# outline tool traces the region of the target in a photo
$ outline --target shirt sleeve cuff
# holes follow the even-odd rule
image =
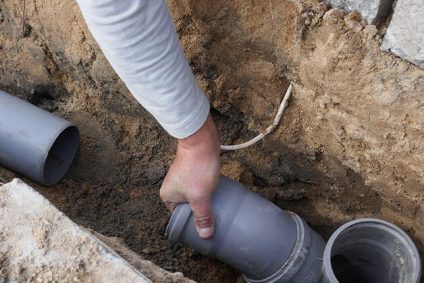
[[[193,104],[196,109],[192,111],[191,115],[184,117],[186,122],[178,125],[180,127],[175,127],[175,125],[171,125],[161,124],[164,129],[172,136],[178,139],[182,139],[190,136],[197,132],[203,125],[206,121],[209,114],[210,109],[210,105],[209,101],[206,96],[202,92],[202,94],[198,96],[198,101]]]

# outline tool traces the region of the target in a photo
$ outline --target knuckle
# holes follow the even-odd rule
[[[200,227],[208,227],[212,226],[213,222],[212,218],[209,216],[197,216],[199,217],[195,217],[195,221],[197,226]]]

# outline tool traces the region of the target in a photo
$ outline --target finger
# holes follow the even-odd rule
[[[165,205],[169,211],[173,212],[178,204],[177,202],[167,201],[163,201]]]
[[[211,198],[205,198],[203,199],[190,202],[193,211],[195,223],[196,228],[200,238],[204,239],[208,239],[212,237],[214,233],[214,226],[215,222],[213,213],[211,205]]]

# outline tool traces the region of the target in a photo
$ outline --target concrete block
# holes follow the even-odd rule
[[[132,282],[146,283],[151,281],[93,235],[73,222],[56,208],[46,199],[37,192],[17,178],[11,182],[0,187],[0,278],[7,278],[6,282]]]
[[[382,49],[386,51],[390,51],[400,57],[417,65],[424,70],[424,0],[398,0],[394,12],[393,16],[383,40]]]
[[[359,12],[366,21],[370,24],[376,24],[380,23],[383,18],[387,15],[394,0],[327,0],[333,7],[337,7],[343,9],[347,11],[351,11],[355,10]]]

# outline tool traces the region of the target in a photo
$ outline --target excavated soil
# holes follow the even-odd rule
[[[399,225],[413,237],[422,252],[424,247],[423,171],[424,163],[424,105],[422,101],[424,90],[424,71],[390,54],[382,52],[379,47],[385,28],[368,25],[355,13],[345,14],[315,0],[224,1],[192,0],[169,0],[169,4],[184,50],[198,80],[210,98],[223,143],[237,143],[248,139],[267,127],[272,121],[282,96],[291,80],[294,84],[294,94],[280,126],[262,142],[245,150],[222,154],[222,173],[237,180],[281,206],[303,216],[319,232],[326,238],[342,223],[351,219],[368,216],[383,218]],[[27,181],[76,222],[108,236],[120,238],[137,253],[170,271],[181,271],[187,276],[200,282],[235,282],[239,274],[223,264],[195,253],[180,245],[169,243],[163,235],[169,214],[160,201],[158,193],[161,182],[174,155],[175,143],[136,102],[108,64],[87,29],[74,1],[35,0],[26,2],[25,10],[22,1],[2,0],[0,4],[0,88],[70,120],[80,128],[82,139],[77,160],[66,178],[54,187],[47,188]],[[15,174],[0,167],[0,178],[9,181]]]

